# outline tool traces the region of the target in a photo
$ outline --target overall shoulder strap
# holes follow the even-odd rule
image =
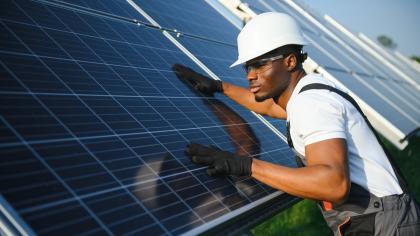
[[[376,131],[371,124],[357,103],[351,96],[344,92],[338,89],[328,85],[319,83],[312,83],[314,84],[309,84],[303,87],[299,92],[300,93],[308,90],[317,89],[325,89],[334,92],[338,94],[351,103],[359,112],[364,119],[367,124],[374,134],[378,142],[381,146],[385,153],[395,173],[399,183],[403,191],[404,192],[408,192],[408,188],[406,180],[402,174],[402,173],[396,164],[390,153],[385,146],[381,140],[378,133]]]

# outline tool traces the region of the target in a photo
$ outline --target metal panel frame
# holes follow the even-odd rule
[[[294,197],[282,192],[275,192],[243,207],[233,211],[208,223],[202,225],[184,234],[195,235],[199,233],[212,234],[218,232],[222,232],[225,234],[229,234],[233,232],[238,232],[244,229],[254,226],[263,220],[296,203],[301,199]],[[0,233],[8,235],[36,235],[33,231],[5,199],[0,194]],[[214,79],[221,80],[217,76],[179,42],[168,32],[164,29],[145,12],[130,0],[126,1],[131,5],[153,25],[162,29],[164,35],[201,68]],[[252,112],[257,118],[271,130],[282,140],[287,143],[285,136],[262,116]],[[230,19],[219,10],[217,10],[217,5],[209,0],[205,0],[209,5],[215,9],[232,24],[239,28],[240,26]],[[34,0],[48,4],[55,5],[55,2],[50,2],[43,0]],[[85,9],[79,9],[82,11]],[[129,20],[124,18],[123,20]]]
[[[288,207],[293,203],[296,203],[299,199],[282,192],[276,192],[243,207],[233,211],[223,216],[202,225],[185,233],[185,235],[207,234],[219,233],[223,232],[227,233],[232,230],[227,230],[229,225],[240,220],[242,223],[234,227],[239,231],[252,226]],[[211,77],[216,80],[220,80],[220,78],[215,74],[187,49],[170,34],[164,31],[163,34],[182,51]],[[271,124],[262,116],[254,112],[249,111],[278,136],[282,140],[287,144],[287,139],[284,134],[283,134]],[[141,14],[145,18],[151,23],[157,27],[163,27],[157,22],[132,0],[127,0],[127,2]],[[268,212],[266,205],[270,203],[272,205],[273,201],[278,203],[279,205],[272,214],[263,214]],[[249,214],[266,215],[257,222],[250,221],[249,217],[244,217],[251,215]],[[204,0],[212,7],[223,7],[212,3],[208,0]],[[234,24],[227,16],[223,16],[236,27],[240,27]],[[221,11],[216,10],[222,15]]]

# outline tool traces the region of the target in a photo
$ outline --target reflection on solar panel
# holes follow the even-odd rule
[[[135,0],[134,2],[130,1],[138,6],[159,23],[159,26],[172,29],[176,29],[182,32],[188,32],[189,34],[176,39],[184,46],[222,80],[241,86],[247,87],[248,83],[244,78],[244,73],[241,67],[229,68],[233,61],[237,60],[236,39],[239,29],[235,27],[227,21],[220,17],[216,11],[208,8],[204,2],[183,0],[175,2],[171,1],[151,1]],[[271,124],[283,133],[285,133],[285,122],[282,120],[266,118]],[[191,16],[196,18],[200,18],[200,22],[196,22]]]
[[[295,199],[248,178],[211,178],[206,175],[205,168],[193,164],[184,154],[185,145],[190,142],[215,145],[223,149],[288,166],[295,166],[292,153],[283,140],[284,122],[270,119],[269,123],[223,96],[203,96],[176,77],[171,68],[175,63],[182,64],[210,77],[245,86],[244,73],[239,69],[227,69],[236,57],[236,36],[239,31],[238,27],[213,8],[216,2],[209,0],[204,1],[86,0],[18,0],[3,2],[0,11],[0,192],[0,208],[1,232],[27,234],[77,234],[176,235],[184,233],[216,232],[222,226],[231,233],[247,224],[283,207]],[[409,82],[365,52],[322,20],[306,15],[290,1],[257,0],[248,2],[254,11],[284,11],[295,17],[303,27],[306,39],[313,43],[306,48],[320,71],[324,69],[378,113],[400,138],[417,128],[420,115],[418,90]]]
[[[305,48],[310,58],[314,60],[316,64],[324,69],[336,80],[349,90],[367,110],[367,114],[378,130],[398,147],[403,148],[408,143],[400,141],[420,127],[420,111],[418,74],[408,80],[378,60],[360,46],[348,38],[341,32],[321,18],[309,13],[292,1],[259,0],[257,1],[243,1],[249,3],[250,8],[256,12],[271,11],[285,12],[293,16],[302,26],[305,38],[311,43]]]
[[[234,58],[233,36],[239,31],[203,1],[177,1],[176,6],[167,5],[165,12],[175,8],[182,16],[166,21],[172,23],[165,25],[166,16],[153,15],[152,8],[161,7],[172,2],[139,2],[165,27],[179,27],[187,36],[179,38],[180,42],[201,60],[205,67],[183,49],[174,44],[174,39],[139,14],[134,8],[124,1],[34,1],[20,0],[2,3],[1,13],[0,84],[0,181],[2,221],[8,219],[17,232],[31,234],[108,234],[175,235],[187,232],[201,232],[272,199],[278,199],[276,204],[290,202],[290,198],[249,178],[208,178],[203,167],[193,164],[184,154],[185,145],[191,141],[218,146],[223,149],[289,166],[295,166],[292,153],[283,140],[256,116],[223,96],[207,97],[197,93],[178,79],[171,70],[173,64],[178,63],[188,66],[201,73],[212,72],[229,81],[242,83],[240,71],[227,71],[227,66]],[[195,24],[198,17],[208,27],[204,29]]]

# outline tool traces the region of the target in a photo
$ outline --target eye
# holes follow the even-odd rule
[[[253,63],[245,66],[245,68],[248,73],[254,70],[258,70],[261,67],[265,65],[265,62],[259,61],[257,61]]]

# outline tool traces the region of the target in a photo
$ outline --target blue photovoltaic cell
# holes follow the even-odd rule
[[[194,37],[184,36],[177,38],[183,45],[224,81],[230,82],[238,85],[245,86],[248,84],[245,78],[245,73],[243,69],[239,67],[230,69],[229,66],[237,59],[236,38],[239,30],[226,20],[221,17],[216,11],[203,1],[182,1],[178,2],[166,1],[145,1],[137,0],[136,3],[163,27],[176,29],[181,32],[209,39],[205,40]],[[200,21],[194,21],[191,16],[199,17]],[[222,43],[212,42],[214,40]]]
[[[92,0],[36,0],[45,3],[57,3],[60,5],[64,5],[63,2],[69,4],[66,6],[73,7],[78,7],[84,9],[99,11],[105,13],[111,14],[116,16],[145,21],[144,17],[139,16],[138,12],[133,8],[129,6],[128,2],[125,0],[114,0],[110,1]]]
[[[172,28],[182,32],[187,33],[233,45],[236,45],[236,40],[239,30],[226,20],[220,14],[204,1],[199,1],[181,0],[177,1],[165,0],[156,1],[138,0],[133,1],[163,27]]]
[[[296,17],[300,22],[307,38],[310,44],[304,48],[315,61],[335,75],[345,75],[338,78],[353,91],[360,91],[352,89],[363,85],[365,93],[358,95],[364,98],[385,117],[397,125],[404,133],[408,133],[418,126],[418,118],[420,115],[420,109],[417,109],[415,101],[419,95],[413,90],[417,90],[401,79],[392,79],[389,73],[386,78],[383,73],[375,75],[374,73],[381,70],[375,68],[370,70],[364,65],[341,45],[325,34],[319,33],[320,31],[317,27],[302,17],[298,17],[297,13],[286,4],[279,2],[267,2],[261,1],[260,3],[270,4],[275,7],[265,9],[285,11]],[[236,58],[236,48],[225,45],[215,43],[211,43],[188,37],[182,37],[178,40],[184,44],[190,51],[202,61],[223,80],[229,82],[246,87],[248,83],[243,79],[245,76],[241,68],[228,69],[228,67]],[[188,16],[192,14],[189,8],[182,9],[183,14],[166,14],[166,11],[158,11],[166,6],[166,1],[154,1],[152,5],[145,4],[141,1],[136,1],[141,4],[142,9],[154,18],[159,19],[158,23],[165,27],[175,27],[180,31],[190,33],[188,27],[184,25]],[[207,28],[213,38],[218,36],[221,29],[227,28],[223,31],[231,31],[231,25],[226,26],[226,22],[217,27]],[[269,119],[280,130],[284,130],[284,123],[280,121]],[[211,25],[205,16],[202,21],[206,25]],[[372,95],[377,96],[380,102],[372,102],[377,98],[371,99]],[[403,117],[396,117],[395,114],[401,113]],[[260,7],[271,6],[269,5],[260,5]],[[389,104],[383,107],[384,102]],[[201,36],[205,34],[195,33]]]
[[[420,113],[418,99],[420,99],[418,90],[378,61],[365,53],[362,55],[354,43],[346,45],[354,50],[351,51],[337,42],[314,24],[301,15],[287,4],[281,1],[267,0],[261,0],[257,1],[247,1],[253,10],[254,3],[258,12],[269,11],[276,11],[288,13],[294,17],[301,25],[306,39],[311,43],[304,48],[313,60],[326,69],[337,79],[393,124],[405,134],[407,134],[419,127]]]
[[[148,1],[136,0],[135,2],[148,14],[154,19],[163,27],[176,29],[180,32],[207,38],[208,40],[204,40],[194,37],[183,36],[176,39],[201,61],[223,81],[232,83],[236,85],[248,88],[248,83],[244,69],[240,66],[228,68],[237,58],[236,38],[239,30],[226,20],[220,17],[219,13],[203,1],[182,1],[174,3],[171,1]],[[269,122],[285,135],[285,122],[282,120],[268,118]],[[190,16],[200,15],[200,21],[193,21]],[[213,42],[212,40],[218,41],[224,43]],[[206,9],[205,13],[202,9]]]
[[[168,40],[159,30],[138,25],[120,18],[103,17],[93,11],[86,15],[54,0],[59,6],[21,0],[7,3],[7,11],[1,11],[0,86],[0,191],[17,212],[38,235],[108,234],[175,235],[190,230],[271,194],[274,190],[250,178],[209,178],[204,167],[193,164],[184,153],[187,143],[192,142],[215,146],[242,155],[247,155],[287,166],[295,166],[292,152],[282,140],[248,111],[223,96],[204,97],[180,81],[170,69],[173,64],[180,63],[204,74],[202,70]],[[85,6],[103,11],[113,4],[85,1]],[[216,58],[207,62],[220,69],[224,61]],[[117,1],[121,9],[111,13],[129,12]]]

